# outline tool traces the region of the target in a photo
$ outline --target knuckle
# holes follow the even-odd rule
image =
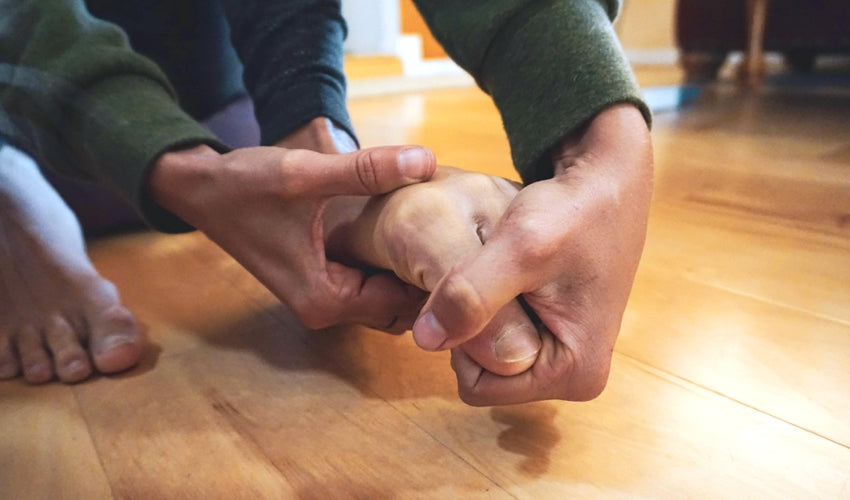
[[[471,173],[463,178],[468,189],[474,190],[474,192],[491,194],[498,189],[496,182],[497,177],[479,173]]]
[[[484,298],[469,279],[461,273],[454,270],[445,278],[442,289],[442,293],[445,303],[449,304],[453,309],[463,312],[464,317],[468,318],[468,323],[477,325],[483,323],[487,318],[487,305]]]
[[[301,322],[307,329],[314,330],[320,330],[334,325],[335,323],[327,318],[322,312],[315,309],[309,309],[296,312],[296,315]]]
[[[306,151],[298,150],[285,150],[280,159],[278,181],[274,186],[270,186],[277,190],[277,193],[287,198],[301,196],[306,192],[307,188],[306,177],[300,174],[303,165],[307,162]]]
[[[458,395],[462,402],[470,406],[479,407],[487,406],[491,403],[481,394],[473,387],[468,387],[460,386],[458,389]]]
[[[380,191],[379,165],[378,160],[375,155],[375,151],[369,150],[360,152],[356,157],[355,169],[358,179],[362,187],[368,192],[374,193]]]
[[[552,379],[558,387],[557,398],[570,401],[583,402],[592,400],[601,395],[607,385],[610,371],[610,360],[606,361],[594,359],[583,362],[576,361],[574,357],[570,357],[568,362],[560,364],[551,374]]]
[[[72,337],[76,337],[76,333],[71,327],[69,323],[60,315],[52,315],[47,319],[46,326],[46,337],[49,342],[57,342]]]
[[[317,330],[327,328],[337,323],[338,314],[333,311],[327,301],[319,299],[313,295],[309,294],[305,294],[292,301],[290,307],[297,318],[305,327],[311,330]]]
[[[532,263],[538,263],[547,262],[553,259],[557,255],[560,248],[559,242],[535,220],[532,218],[526,218],[522,220],[514,220],[515,230],[514,235],[517,239],[518,260],[521,262]]]
[[[571,401],[582,402],[590,401],[600,396],[603,392],[607,385],[608,377],[608,371],[603,372],[594,370],[594,373],[589,374],[586,378],[583,377],[582,382],[579,386],[575,386],[566,392],[564,399]]]

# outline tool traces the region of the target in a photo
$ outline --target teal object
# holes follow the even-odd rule
[[[642,94],[644,101],[653,113],[658,113],[679,110],[688,103],[697,99],[700,94],[700,87],[692,85],[690,86],[666,86],[650,87],[642,90]]]

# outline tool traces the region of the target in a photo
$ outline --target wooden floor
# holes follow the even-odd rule
[[[659,498],[850,498],[850,94],[788,89],[746,93],[730,88],[706,89],[692,107],[656,116],[657,187],[645,253],[615,353],[610,383],[603,396],[590,403],[545,402],[512,407],[471,408],[458,401],[447,355],[419,352],[409,336],[391,337],[356,327],[307,332],[254,280],[199,234],[172,236],[142,233],[98,241],[90,247],[96,266],[117,285],[140,320],[151,345],[141,367],[120,377],[104,377],[71,387],[57,384],[34,388],[17,381],[0,383],[0,498],[544,498],[646,497]],[[514,177],[494,107],[478,90],[465,89],[356,100],[350,105],[364,144],[419,143],[430,145],[443,163]]]

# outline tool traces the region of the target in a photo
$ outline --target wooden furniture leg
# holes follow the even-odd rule
[[[752,86],[756,86],[760,83],[765,70],[763,57],[764,51],[764,36],[767,13],[770,0],[748,0],[748,43],[745,63],[744,66],[744,76],[746,83]]]

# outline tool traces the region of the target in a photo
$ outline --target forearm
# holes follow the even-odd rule
[[[244,77],[247,88],[253,99],[262,133],[262,143],[269,145],[276,143],[316,117],[329,117],[353,138],[354,133],[346,107],[342,44],[346,31],[339,0],[295,0],[283,2],[222,0],[230,24],[233,43],[244,65]]]
[[[221,147],[213,136],[181,111],[166,79],[154,64],[133,52],[119,28],[91,17],[80,0],[31,0],[17,2],[14,7],[4,8],[4,21],[0,25],[0,60],[16,62],[0,64],[0,106],[7,111],[7,129],[2,132],[46,164],[60,170],[101,180],[118,188],[134,201],[151,223],[167,232],[190,228],[152,203],[143,187],[146,173],[153,160],[166,151],[186,145],[205,143]]]
[[[214,174],[219,164],[220,153],[204,144],[179,150],[167,152],[159,156],[152,165],[146,184],[146,189],[152,201],[164,209],[174,214],[194,227],[203,226],[205,193],[216,189]]]
[[[336,154],[352,152],[358,149],[357,143],[351,135],[330,119],[322,116],[311,120],[275,143],[276,146],[291,149],[304,149],[329,154]]]
[[[649,111],[641,101],[638,88],[611,25],[619,5],[618,1],[580,0],[496,0],[489,2],[456,2],[449,0],[416,0],[418,5],[430,27],[452,57],[475,77],[480,86],[492,96],[501,114],[510,143],[514,163],[526,183],[551,177],[553,172],[548,153],[563,137],[573,134],[601,111],[617,103],[628,102],[639,108],[648,123]]]

